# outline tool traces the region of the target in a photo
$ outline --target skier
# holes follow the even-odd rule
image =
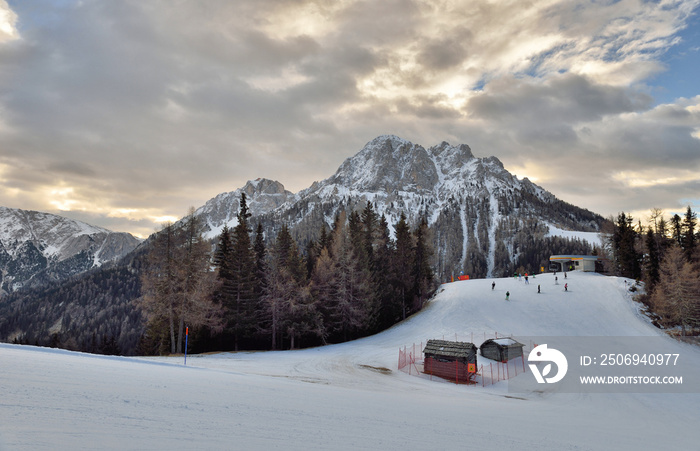
[[[539,295],[540,291],[540,286],[538,283],[538,291],[537,291]]]
[[[529,282],[528,275],[525,275],[525,284],[528,285],[529,285]]]
[[[492,282],[492,292],[494,290],[495,286],[495,282],[496,281]]]
[[[567,274],[568,273],[564,272],[565,280],[567,278]]]
[[[510,294],[508,290],[506,293],[506,299],[508,302],[509,298],[509,296]]]
[[[568,291],[568,283],[566,283],[564,289],[565,287],[565,291]]]
[[[558,285],[558,277],[555,276],[555,284]]]

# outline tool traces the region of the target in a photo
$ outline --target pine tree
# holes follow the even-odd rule
[[[227,305],[234,296],[233,291],[233,280],[231,264],[232,260],[233,245],[231,235],[231,231],[228,226],[224,226],[218,240],[214,254],[213,262],[216,270],[217,285],[214,292],[214,299],[221,305]]]
[[[618,215],[615,230],[613,234],[613,246],[615,261],[617,268],[617,273],[621,276],[638,280],[641,276],[640,255],[636,248],[636,243],[638,235],[633,226],[633,218],[627,215],[623,212]]]
[[[373,290],[378,302],[378,310],[377,331],[382,330],[394,324],[397,320],[399,316],[393,305],[394,291],[391,286],[392,242],[386,218],[383,214],[380,219],[377,232],[376,245],[374,264],[374,281],[375,287]]]
[[[683,244],[682,222],[681,218],[678,214],[674,214],[671,220],[671,232],[673,241],[680,246],[684,245]]]
[[[647,249],[646,264],[646,272],[647,276],[646,278],[649,290],[652,290],[659,280],[660,256],[660,251],[657,237],[653,229],[649,227],[646,234],[645,244]]]
[[[433,294],[435,288],[434,283],[434,274],[432,268],[432,263],[433,251],[428,238],[428,226],[427,221],[424,216],[415,231],[414,264],[413,274],[414,282],[413,290],[414,296],[414,309],[417,311],[421,310],[425,301]]]
[[[261,299],[265,291],[267,267],[267,252],[264,235],[262,224],[259,222],[257,226],[256,231],[253,248],[255,257],[255,278],[254,293],[257,305],[256,311],[261,311],[260,307]],[[259,322],[259,318],[256,317],[256,322]]]
[[[251,215],[248,210],[245,193],[241,193],[239,212],[237,216],[238,222],[232,233],[232,245],[230,265],[232,296],[226,300],[225,306],[226,312],[227,331],[234,336],[234,350],[239,350],[239,338],[249,336],[252,332],[255,325],[254,317],[255,313],[255,256],[250,237],[250,229],[247,221]]]
[[[395,308],[400,312],[400,318],[405,319],[408,312],[412,295],[412,284],[411,276],[414,265],[414,261],[413,244],[410,229],[407,223],[405,214],[402,212],[399,220],[395,227],[396,240],[391,273],[392,284],[396,292]]]
[[[697,215],[692,210],[690,206],[688,206],[687,211],[682,224],[682,245],[685,257],[688,262],[693,262],[697,246],[695,234],[695,229],[697,222]]]

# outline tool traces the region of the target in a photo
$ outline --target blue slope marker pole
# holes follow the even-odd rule
[[[186,341],[185,348],[184,365],[186,366],[187,351],[188,345],[188,333],[189,329],[187,326],[186,331]]]

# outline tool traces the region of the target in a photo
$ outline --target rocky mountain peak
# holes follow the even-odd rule
[[[429,154],[422,146],[414,144],[393,135],[383,135],[371,141],[358,153],[344,162],[333,176],[320,184],[349,187],[358,190],[391,192],[396,191],[431,191],[439,179],[438,170]]]
[[[257,178],[257,179],[249,181],[246,184],[242,189],[248,197],[253,198],[257,197],[259,195],[285,195],[289,193],[285,188],[283,184],[277,181],[263,178]]]
[[[250,180],[242,189],[216,196],[198,211],[207,223],[205,237],[215,239],[225,224],[231,228],[236,225],[241,191],[246,193],[253,221],[262,223],[266,237],[274,237],[283,223],[289,226],[300,240],[314,239],[322,224],[329,228],[339,212],[363,209],[369,201],[392,227],[403,213],[414,226],[424,216],[434,231],[438,255],[437,270],[442,273],[457,268],[478,277],[489,276],[507,271],[520,245],[513,236],[520,231],[543,236],[549,224],[568,229],[577,227],[591,232],[603,219],[589,212],[566,205],[545,190],[527,180],[520,180],[505,169],[501,161],[495,157],[476,158],[467,144],[452,145],[445,141],[428,149],[394,135],[382,135],[368,142],[358,153],[344,161],[333,175],[295,194],[286,191],[281,183],[265,179]]]
[[[294,196],[291,192],[286,190],[283,184],[277,181],[263,178],[247,181],[243,187],[231,192],[223,193],[210,200],[203,206],[196,210],[195,214],[204,220],[203,236],[211,240],[219,235],[224,226],[232,228],[238,224],[237,216],[240,208],[240,198],[242,193],[246,193],[246,200],[250,213],[254,216],[262,215],[275,209],[286,202],[290,198]]]

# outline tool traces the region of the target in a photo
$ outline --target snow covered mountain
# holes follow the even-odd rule
[[[281,225],[286,223],[301,242],[316,238],[322,225],[331,226],[338,211],[363,209],[370,201],[380,215],[384,214],[392,228],[403,212],[414,226],[424,216],[432,229],[436,256],[435,267],[441,277],[462,272],[477,277],[504,275],[533,258],[534,247],[546,253],[541,243],[556,230],[569,230],[596,233],[605,220],[600,216],[564,202],[526,178],[521,180],[508,172],[496,157],[476,158],[466,144],[454,146],[444,142],[428,149],[393,135],[382,135],[367,143],[362,150],[342,164],[334,175],[295,194],[289,192],[278,182],[262,179],[251,182],[241,189],[214,197],[196,212],[207,225],[207,237],[214,239],[224,225],[235,226],[241,191],[246,193],[254,224],[260,220],[268,236],[274,236]],[[560,252],[576,250],[555,249]],[[573,246],[587,246],[575,242]]]
[[[127,233],[118,233],[53,214],[0,207],[0,289],[2,293],[12,292],[22,287],[54,280],[62,280],[79,273],[101,265],[106,262],[115,260],[131,252],[141,241]]]

